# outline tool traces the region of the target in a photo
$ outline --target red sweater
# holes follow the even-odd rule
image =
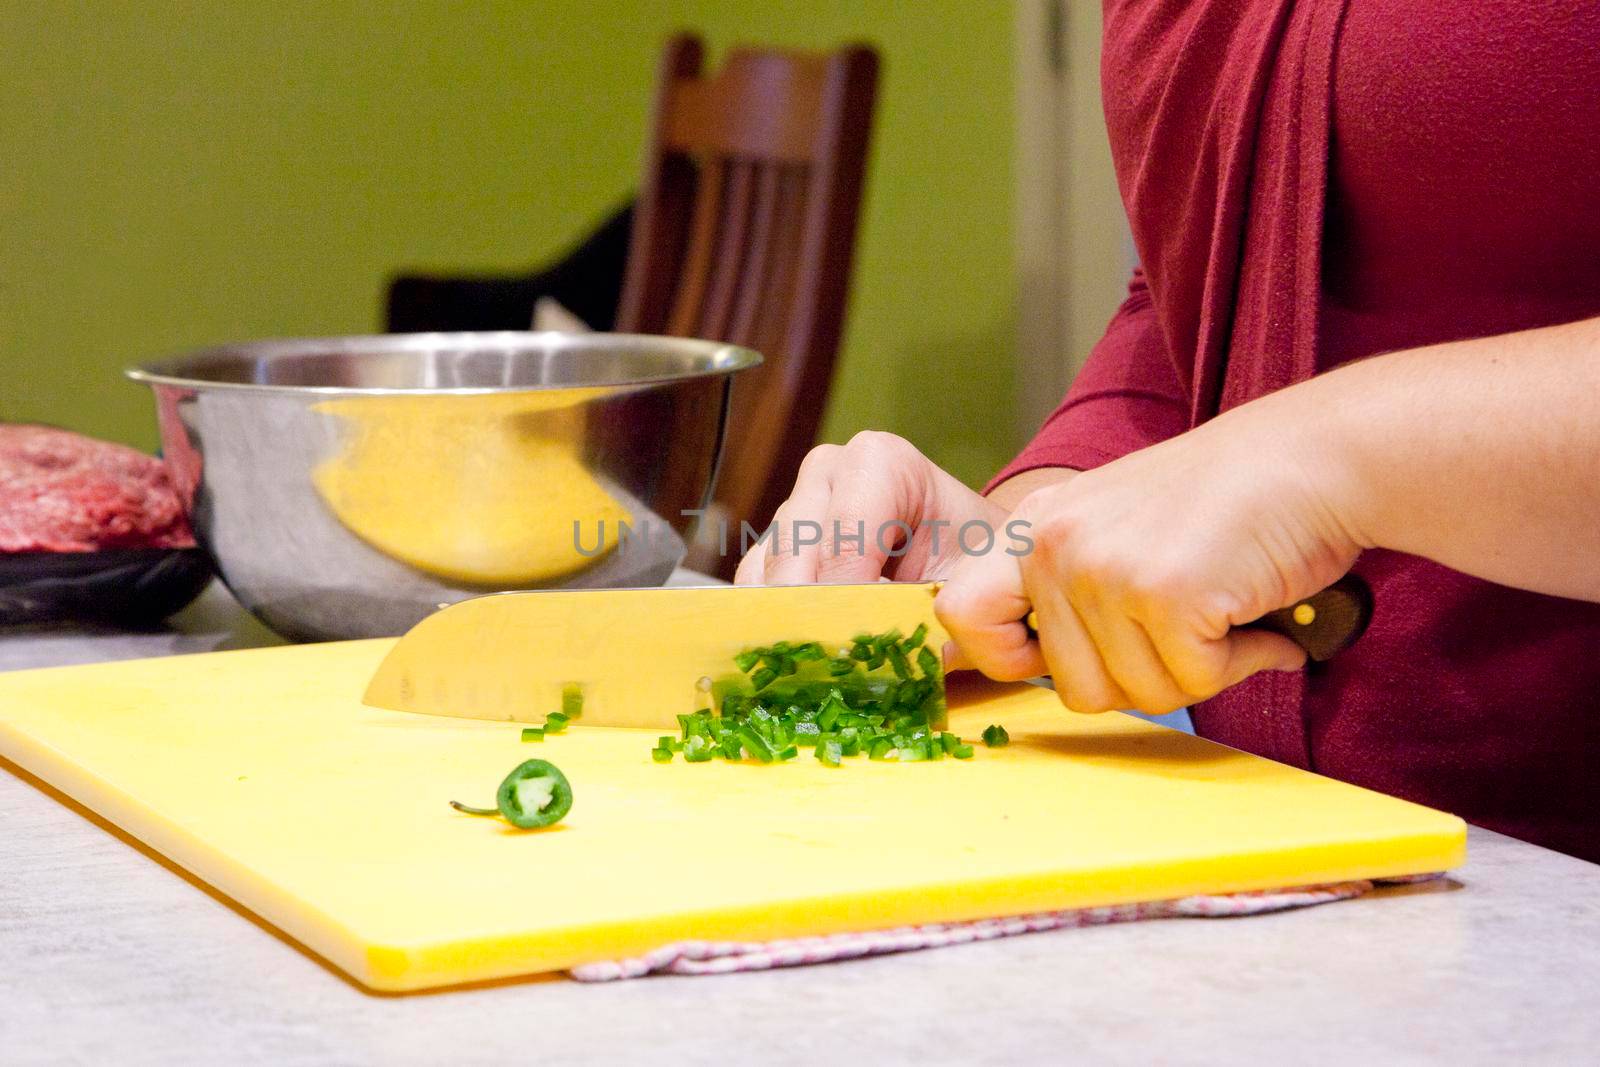
[[[1600,316],[1600,4],[1579,0],[1106,0],[1103,81],[1109,138],[1143,271],[1061,406],[1000,478],[1045,465],[1087,469],[1179,433],[1227,409],[1346,361],[1386,351]],[[1377,611],[1370,631],[1351,651],[1300,675],[1262,674],[1193,709],[1198,732],[1226,744],[1459,813],[1473,822],[1600,861],[1600,605],[1532,594],[1487,583],[1415,557],[1373,550],[1355,566],[1375,588]]]

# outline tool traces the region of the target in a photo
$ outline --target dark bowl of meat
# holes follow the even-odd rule
[[[181,503],[162,461],[130,448],[47,426],[0,424],[0,625],[37,624],[73,620],[136,626],[152,626],[190,602],[204,587],[213,573],[210,561],[196,545]]]
[[[732,374],[762,362],[758,354],[728,344],[654,336],[496,332],[418,334],[265,341],[223,346],[129,372],[154,390],[167,472],[197,539],[236,598],[266,624],[292,640],[325,640],[398,635],[446,603],[500,590],[661,585],[682,560],[695,512],[707,506],[722,449]]]

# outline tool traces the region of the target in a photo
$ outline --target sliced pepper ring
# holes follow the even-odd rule
[[[572,791],[566,776],[550,762],[540,759],[530,759],[520,764],[509,773],[497,789],[496,800],[498,811],[510,824],[522,829],[534,829],[550,826],[564,818],[572,806]],[[541,798],[543,803],[533,804],[534,798]]]

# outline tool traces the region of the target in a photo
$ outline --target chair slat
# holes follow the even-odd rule
[[[735,158],[728,165],[727,191],[723,199],[715,251],[710,267],[710,278],[698,336],[714,340],[726,340],[735,294],[748,252],[747,238],[753,197],[755,162]]]
[[[767,363],[736,378],[716,499],[737,530],[741,519],[763,527],[790,486],[820,424],[842,327],[877,76],[877,55],[866,46],[851,46],[829,53],[734,49],[716,74],[702,73],[703,48],[697,38],[681,36],[670,43],[663,59],[650,155],[636,216],[618,329],[728,339],[760,350]],[[738,559],[729,557],[697,562],[728,578]]]
[[[751,213],[749,253],[741,273],[735,311],[727,332],[729,342],[755,348],[757,341],[754,332],[772,267],[778,258],[774,246],[778,228],[777,216],[781,165],[769,162],[758,165],[755,194]]]
[[[798,259],[807,198],[807,173],[805,168],[783,167],[779,183],[773,255],[774,261],[762,302],[762,310],[757,331],[762,346],[759,351],[778,350],[783,346],[801,266]]]
[[[700,316],[715,248],[714,238],[718,224],[727,166],[723,160],[713,158],[701,162],[699,171],[687,252],[667,328],[668,333],[679,336],[694,336],[698,334]]]
[[[663,140],[665,148],[688,153],[712,153],[787,162],[811,162],[818,152],[822,102],[831,56],[824,54],[762,52],[739,49],[731,51],[723,68],[713,78],[681,81],[673,85]]]

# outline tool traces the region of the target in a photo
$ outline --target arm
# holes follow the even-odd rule
[[[940,595],[939,613],[971,663],[998,679],[1051,672],[1067,705],[1087,712],[1123,706],[1158,712],[1205,698],[1262,669],[1297,670],[1304,658],[1287,639],[1241,626],[1326,586],[1346,571],[1363,548],[1382,547],[1426,557],[1483,578],[1551,594],[1600,599],[1600,323],[1596,320],[1391,354],[1356,363],[1232,409],[1193,430],[1027,496],[1014,513],[1030,522],[1037,548],[1021,559],[992,555],[963,561]],[[1016,619],[1031,606],[1039,620],[1039,641],[1032,642]]]
[[[1284,391],[1280,418],[1306,417],[1309,426],[1325,425],[1343,461],[1330,475],[1331,497],[1358,543],[1419,555],[1486,580],[1553,595],[1600,601],[1600,323],[1598,319],[1406,351],[1353,364]]]

